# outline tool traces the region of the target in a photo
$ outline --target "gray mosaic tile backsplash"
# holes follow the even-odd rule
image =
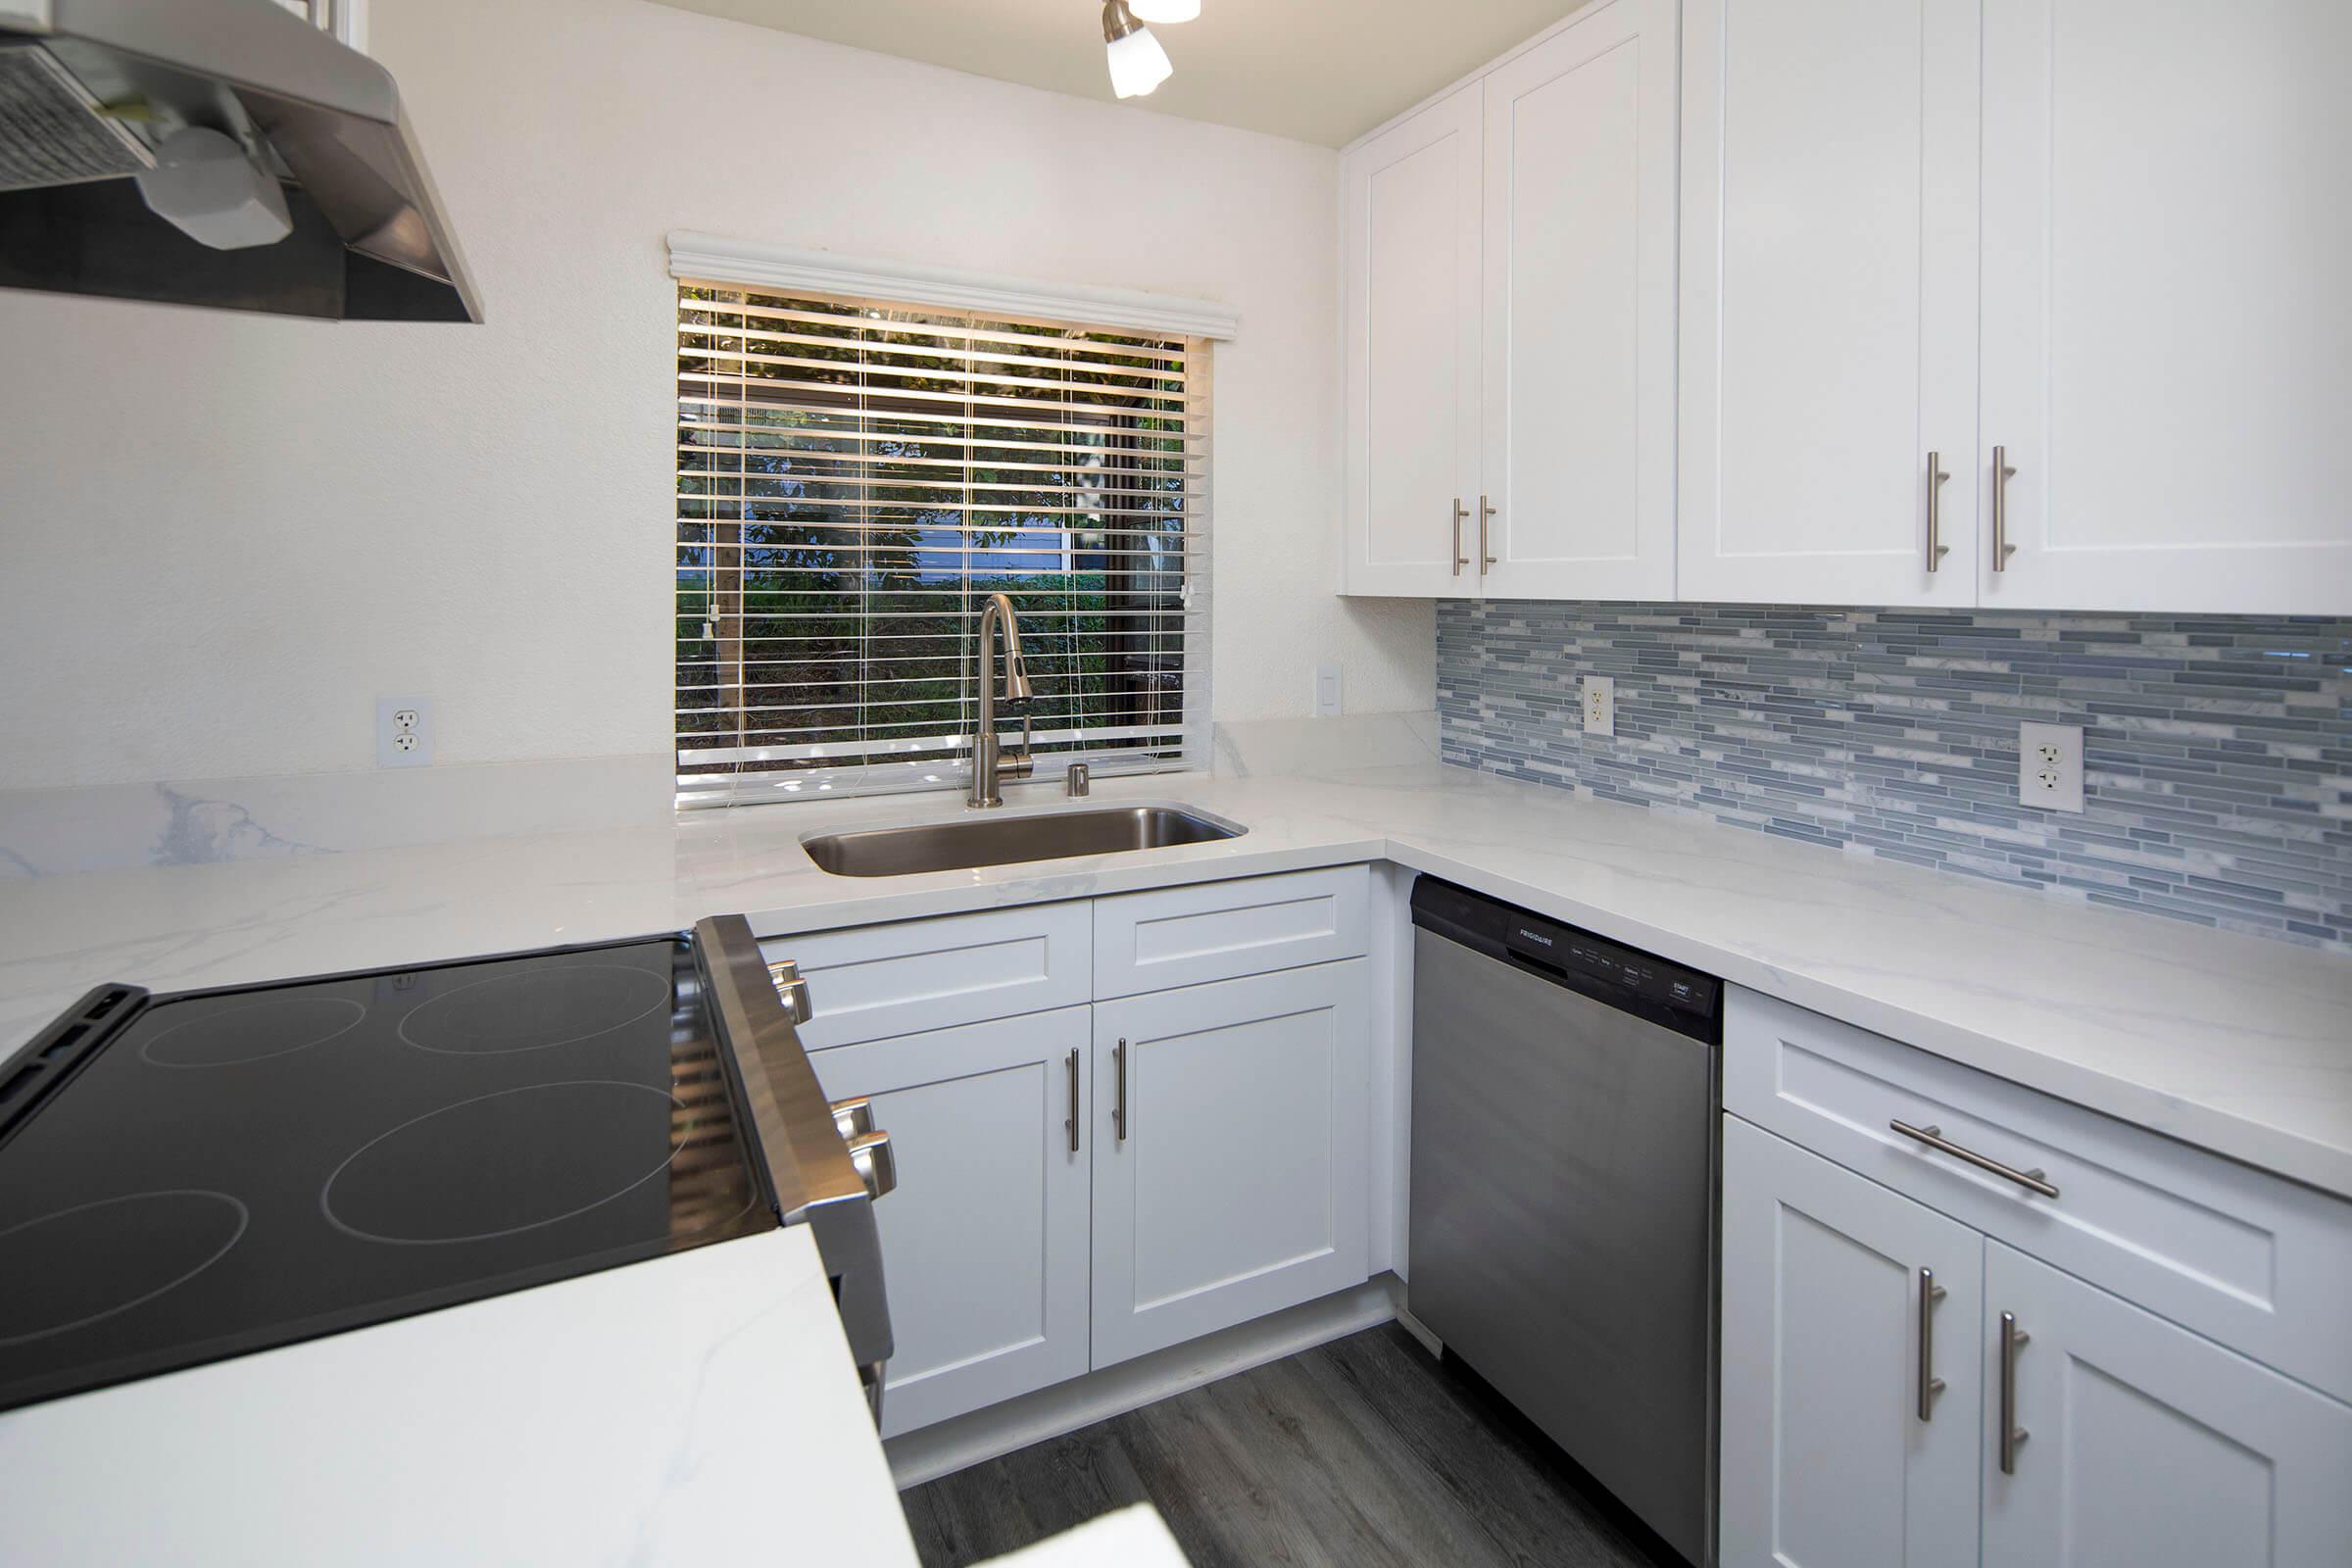
[[[2300,944],[2352,954],[2352,619],[2018,613],[1787,607],[1445,601],[1436,632],[1442,751],[1446,761],[1655,808],[1687,810],[1780,835]],[[2084,727],[2087,809],[2079,815],[2025,808],[2017,798],[2018,723],[2027,720]],[[1577,684],[1587,672],[1615,678],[1615,737],[1582,733]]]

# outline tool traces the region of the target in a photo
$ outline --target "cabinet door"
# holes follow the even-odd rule
[[[2342,434],[2352,412],[2352,9],[2338,0],[2251,0],[2228,6],[2149,5],[2143,0],[1984,0],[1984,466],[1997,442],[2015,472],[2005,488],[2007,569],[1993,571],[1988,502],[1984,603],[2011,607],[2284,613],[2352,612],[2352,445]]]
[[[1360,1283],[1367,1275],[1367,1087],[1369,1029],[1365,960],[1357,959],[1124,999],[1095,1006],[1094,1365],[1104,1366]]]
[[[1476,593],[1467,564],[1476,517],[1456,525],[1455,507],[1476,505],[1480,414],[1480,93],[1473,84],[1349,153],[1344,165],[1348,413],[1345,590],[1350,594],[1436,597]]]
[[[1978,1544],[1979,1346],[1983,1240],[1975,1231],[1729,1115],[1724,1118],[1720,1561],[1728,1568],[1773,1563],[1801,1568],[1976,1567]],[[1921,1376],[1943,1380],[1921,1418]],[[1947,1294],[1923,1298],[1923,1284]]]
[[[1089,1012],[1082,1006],[813,1053],[811,1059],[827,1097],[870,1096],[877,1125],[891,1132],[899,1187],[874,1206],[896,1347],[885,1375],[883,1434],[892,1436],[1083,1373],[1088,1369]]]
[[[2140,1564],[2224,1564],[2306,1568],[2344,1562],[2352,1527],[2352,1409],[1999,1243],[1987,1242],[1984,1282],[1984,1562],[1987,1567]],[[2011,1314],[2027,1339],[2014,1350],[2014,1422],[2025,1432],[2008,1474],[2000,1464],[2002,1313]]]
[[[1616,0],[1484,77],[1485,451],[1480,489],[1496,510],[1488,524],[1483,593],[1503,598],[1669,599],[1674,591],[1675,253],[1677,48],[1675,0]]]
[[[1679,597],[1686,600],[1885,605],[1973,605],[1975,597],[1978,0],[1689,0],[1684,32]],[[1931,560],[1929,453],[1949,475],[1936,498],[1945,558]]]

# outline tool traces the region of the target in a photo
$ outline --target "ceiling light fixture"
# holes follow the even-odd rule
[[[1200,11],[1200,0],[1128,0],[1128,6],[1133,15],[1141,22],[1159,24],[1175,24],[1197,20]]]
[[[1126,0],[1105,0],[1102,12],[1102,25],[1109,73],[1115,95],[1122,99],[1149,94],[1170,75],[1172,68],[1166,54],[1148,26],[1137,20]]]

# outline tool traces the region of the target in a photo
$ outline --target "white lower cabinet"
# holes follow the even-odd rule
[[[1361,1283],[1369,1275],[1371,989],[1366,972],[1368,875],[1360,865],[771,940],[770,956],[799,959],[809,980],[811,1061],[827,1098],[866,1097],[891,1138],[899,1184],[874,1207],[896,1346],[885,1371],[882,1434],[893,1437]],[[913,1018],[939,1026],[874,1039],[859,1031]],[[1110,960],[1097,974],[1090,947],[1099,922]],[[991,1017],[1050,997],[1078,1004]],[[1085,1003],[1107,989],[1140,993]]]
[[[1986,1242],[1984,1275],[1986,1337],[1984,1557],[1986,1568],[2258,1564],[2288,1568],[2327,1568],[2352,1561],[2352,1409],[1998,1242]],[[2000,1445],[2003,1313],[2024,1337],[2012,1349],[2013,1422],[2023,1433],[2005,1469]]]
[[[1723,1154],[1721,1563],[1829,1568],[1973,1568],[1978,1560],[1977,1488],[1982,1238],[1967,1227],[1767,1133],[1727,1116]],[[1930,1390],[1924,1418],[1920,1404],[1922,1376],[1943,1384]]]
[[[1368,1240],[1366,1116],[1369,1018],[1364,959],[1351,959],[1098,1004],[1094,1009],[1094,1365],[1108,1365],[1346,1288],[1366,1278]]]
[[[1724,1119],[1720,1561],[1725,1565],[1984,1564],[1984,1568],[2206,1568],[2217,1564],[2339,1568],[2352,1556],[2352,1407],[1747,1122]],[[1921,1415],[1922,1377],[1941,1384]]]
[[[899,1178],[898,1188],[874,1207],[896,1345],[886,1372],[882,1432],[890,1437],[1086,1372],[1089,1366],[1089,1007],[1076,1006],[813,1053],[812,1061],[828,1098],[871,1097],[877,1125],[890,1130]],[[1073,1109],[1079,1148],[1071,1149]]]

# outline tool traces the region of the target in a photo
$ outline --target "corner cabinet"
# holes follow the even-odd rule
[[[1462,89],[1347,155],[1343,169],[1347,269],[1347,456],[1345,587],[1351,594],[1434,598],[1468,592],[1465,520],[1477,485],[1482,354],[1480,303],[1480,95],[1475,87]]]
[[[899,1185],[874,1207],[896,1348],[885,1371],[882,1432],[889,1438],[1362,1283],[1370,1272],[1372,987],[1366,979],[1372,874],[1359,864],[770,939],[766,956],[799,963],[813,1013],[802,1036],[828,1098],[867,1097],[892,1138]]]
[[[1735,989],[1727,1006],[1724,1131],[1720,1562],[1837,1568],[2258,1563],[2299,1568],[2340,1565],[2352,1529],[2352,1420],[2342,1301],[2352,1283],[2352,1206],[1845,1026]],[[2176,1278],[2262,1309],[2233,1319],[2168,1282]],[[1878,1131],[1897,1120],[1942,1139],[1942,1147]],[[2091,1280],[2129,1283],[2144,1299],[2131,1300]],[[2226,1344],[2164,1314],[2214,1324]]]
[[[2352,411],[2352,7],[2335,0],[2203,6],[2106,0],[1603,0],[1342,155],[1346,402],[1345,594],[2272,614],[2352,614],[2352,445],[2338,436]]]
[[[1500,62],[1481,77],[1347,152],[1343,161],[1347,371],[1346,593],[1411,597],[1665,598],[1673,593],[1674,490],[1676,24],[1674,0],[1610,0]]]

